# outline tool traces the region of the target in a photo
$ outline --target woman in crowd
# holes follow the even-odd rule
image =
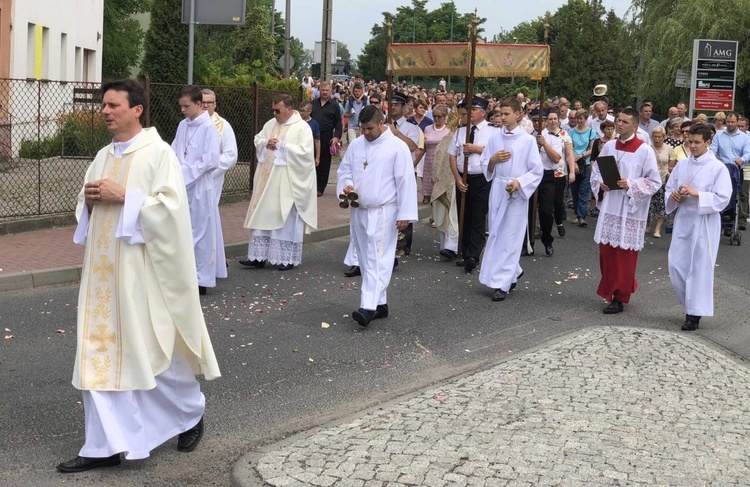
[[[666,135],[665,129],[659,125],[653,129],[651,134],[652,142],[652,146],[656,155],[659,172],[662,182],[661,188],[652,196],[650,205],[649,218],[649,222],[655,222],[655,226],[653,235],[656,239],[661,237],[661,228],[666,218],[664,190],[669,174],[669,162],[672,157],[673,148],[665,143]],[[648,233],[650,225],[648,225],[646,230]]]
[[[669,163],[669,172],[671,172],[678,162],[689,157],[690,155],[690,150],[687,144],[683,143],[675,148],[674,149],[671,157]],[[680,125],[681,133],[683,139],[688,136],[690,127],[694,123],[690,120],[686,120]]]
[[[571,186],[571,191],[573,198],[574,209],[576,216],[571,223],[583,227],[587,227],[586,217],[588,205],[590,198],[590,158],[594,142],[597,138],[596,132],[592,129],[586,126],[586,122],[588,115],[587,109],[578,109],[575,116],[576,126],[568,132],[573,143],[575,161],[577,166],[576,171],[576,180]]]
[[[433,186],[433,165],[437,146],[445,136],[449,134],[449,127],[446,125],[448,112],[446,105],[437,105],[433,108],[434,124],[429,125],[424,129],[425,145],[424,163],[422,179],[423,204],[429,204],[431,198]]]
[[[408,120],[415,122],[420,128],[424,132],[428,126],[432,125],[434,121],[425,115],[429,107],[427,102],[421,98],[417,98],[413,103],[414,111],[414,115]]]
[[[668,132],[667,137],[664,142],[666,144],[673,148],[675,148],[683,143],[683,141],[680,127],[684,119],[679,117],[677,117],[669,120],[667,124]]]

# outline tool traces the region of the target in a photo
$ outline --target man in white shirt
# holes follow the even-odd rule
[[[652,105],[645,103],[640,106],[639,113],[639,128],[646,132],[650,139],[651,132],[655,127],[659,126],[659,123],[651,118],[652,112]]]
[[[603,137],[603,133],[601,129],[601,123],[607,120],[614,122],[614,116],[607,113],[607,104],[603,101],[597,101],[594,105],[594,111],[596,116],[592,117],[586,124],[595,131],[599,137],[599,138]]]
[[[467,126],[460,127],[453,136],[453,141],[448,150],[451,168],[456,183],[458,211],[459,216],[462,210],[462,202],[465,197],[463,226],[458,250],[463,260],[457,261],[456,266],[463,266],[467,273],[476,268],[486,240],[485,226],[488,209],[490,186],[481,169],[480,158],[486,144],[497,129],[489,125],[485,119],[488,102],[481,97],[473,96],[470,116],[469,143],[466,142]],[[449,250],[442,254],[445,258],[453,258]]]
[[[710,149],[720,161],[727,165],[736,164],[740,171],[740,177],[744,177],[742,190],[738,196],[740,201],[740,209],[738,217],[738,228],[745,231],[750,210],[748,206],[748,191],[750,187],[750,135],[739,130],[737,121],[739,117],[736,112],[729,112],[726,116],[726,129],[716,134],[711,142]]]
[[[679,117],[678,116],[678,112],[677,107],[670,107],[668,110],[668,117],[663,120],[660,124],[663,128],[667,129],[667,125],[671,119]]]

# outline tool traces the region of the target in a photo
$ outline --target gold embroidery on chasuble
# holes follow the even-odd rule
[[[254,185],[250,205],[249,214],[253,214],[256,210],[274,165],[274,160],[276,156],[276,151],[267,148],[264,162],[258,166],[254,180]],[[279,125],[277,122],[272,130],[271,139],[275,138],[284,141],[290,125]]]
[[[95,204],[90,216],[89,240],[94,243],[89,250],[88,260],[86,264],[87,279],[86,298],[82,333],[83,341],[83,350],[81,356],[81,383],[85,388],[95,390],[119,390],[122,369],[121,328],[118,301],[120,241],[115,236],[123,205],[117,204]],[[125,187],[131,158],[131,154],[119,159],[109,153],[100,177],[109,179],[121,186]]]
[[[214,113],[213,117],[212,115],[212,120],[217,130],[219,141],[220,143],[222,140],[223,133],[224,127],[224,123],[223,119],[220,118],[217,113]]]

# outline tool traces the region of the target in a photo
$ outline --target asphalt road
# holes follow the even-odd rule
[[[84,425],[80,394],[70,384],[75,348],[75,317],[78,287],[70,285],[0,294],[0,324],[13,339],[0,344],[0,485],[36,487],[72,483],[78,486],[191,486],[228,485],[231,466],[245,452],[463,373],[483,369],[514,354],[571,331],[604,324],[632,325],[677,330],[685,317],[674,296],[667,274],[668,238],[648,239],[637,268],[640,288],[622,315],[602,316],[603,301],[594,294],[599,280],[597,248],[592,239],[594,229],[568,228],[567,238],[556,240],[554,257],[538,256],[521,259],[526,274],[517,289],[502,303],[490,302],[491,291],[478,282],[477,272],[470,274],[437,258],[437,232],[424,222],[416,225],[413,251],[396,270],[388,293],[391,316],[362,331],[349,317],[359,302],[358,279],[343,278],[347,238],[305,245],[303,266],[283,274],[272,268],[246,270],[230,260],[230,277],[202,300],[209,329],[224,377],[202,385],[207,398],[206,433],[199,448],[191,454],[178,453],[175,439],[156,449],[148,460],[123,463],[120,467],[66,476],[55,472],[54,464],[75,456],[83,441]],[[722,244],[716,274],[716,317],[704,319],[697,333],[743,357],[750,358],[750,314],[747,310],[750,279],[749,246],[733,247]]]

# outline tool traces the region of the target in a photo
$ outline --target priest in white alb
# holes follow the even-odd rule
[[[208,113],[217,130],[220,157],[218,167],[212,172],[214,184],[214,196],[216,201],[217,209],[221,198],[225,176],[228,171],[238,163],[238,152],[235,134],[229,122],[219,115],[216,111],[216,95],[211,89],[202,89],[202,106]],[[222,226],[220,212],[217,210],[216,227],[216,278],[227,278],[227,269]]]
[[[74,241],[86,247],[78,302],[77,343],[72,385],[82,391],[85,416],[85,442],[77,457],[56,466],[60,472],[71,473],[121,464],[121,455],[130,460],[147,458],[151,450],[178,434],[177,449],[184,452],[193,451],[202,437],[205,400],[194,374],[203,374],[207,380],[219,377],[220,373],[202,313],[198,293],[188,199],[179,164],[169,145],[162,140],[154,128],[141,128],[147,100],[144,88],[132,79],[104,83],[102,115],[114,141],[99,152],[87,171],[76,209],[78,223]]]
[[[224,267],[219,274],[226,278],[226,264],[224,259],[218,261],[218,246],[223,245],[216,232],[219,227],[219,214],[214,191],[215,185],[212,174],[219,166],[220,159],[218,133],[215,126],[207,112],[203,110],[201,89],[195,86],[185,86],[180,91],[178,96],[179,106],[185,118],[179,124],[175,138],[171,145],[180,163],[189,200],[197,274],[200,294],[205,294],[208,287],[216,287],[217,272],[219,265]]]
[[[503,128],[493,134],[481,155],[480,162],[483,173],[491,185],[489,200],[489,236],[481,265],[479,281],[493,289],[492,301],[503,301],[508,293],[516,287],[517,280],[524,273],[519,264],[527,225],[527,218],[529,202],[541,181],[544,171],[535,137],[528,134],[518,123],[521,117],[522,109],[516,98],[507,98],[499,103]]]
[[[729,172],[724,164],[710,150],[712,132],[707,125],[697,124],[690,127],[689,135],[685,143],[690,146],[691,156],[679,162],[670,175],[666,185],[665,204],[667,213],[676,212],[668,259],[669,275],[679,302],[686,308],[686,315],[682,330],[693,331],[699,328],[701,316],[713,316],[714,308],[713,304],[714,272],[721,235],[721,213],[730,201],[733,189]]]
[[[356,252],[362,277],[360,308],[351,315],[364,328],[373,320],[387,317],[389,313],[387,302],[387,290],[393,270],[393,259],[399,231],[418,219],[416,180],[414,176],[413,160],[409,147],[384,125],[382,110],[370,104],[360,112],[360,126],[363,136],[351,141],[337,172],[338,179],[337,194],[355,195],[358,206],[351,209],[350,222],[351,243]]]
[[[311,128],[293,107],[293,99],[288,95],[279,95],[273,101],[273,119],[268,121],[254,139],[258,163],[253,182],[253,191],[244,226],[250,230],[247,260],[240,260],[240,264],[248,267],[263,268],[266,262],[279,266],[277,270],[286,271],[301,264],[304,235],[317,227],[317,203],[314,140]]]
[[[623,312],[623,304],[629,303],[631,295],[638,288],[635,277],[638,255],[643,246],[651,197],[661,188],[661,180],[654,151],[650,146],[636,135],[639,121],[639,112],[632,108],[625,108],[620,113],[615,122],[618,139],[608,142],[601,150],[598,161],[604,156],[614,157],[620,176],[616,187],[609,187],[604,183],[598,162],[593,167],[591,173],[591,189],[596,198],[600,212],[593,240],[599,245],[601,278],[597,294],[609,302],[603,311],[606,315]]]

